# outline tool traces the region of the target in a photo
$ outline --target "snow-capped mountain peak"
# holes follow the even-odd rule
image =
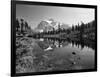
[[[56,21],[51,18],[52,19],[46,19],[40,22],[37,27],[36,29],[40,32],[43,31],[41,32],[45,31],[43,32],[47,31],[45,32],[50,31],[51,31],[55,29],[56,31],[58,29],[58,25],[60,25],[61,28],[66,28],[70,27],[66,24],[60,23]]]

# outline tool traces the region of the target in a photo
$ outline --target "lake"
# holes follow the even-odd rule
[[[38,72],[43,71],[51,71],[66,70],[75,70],[90,69],[94,69],[95,57],[95,43],[92,41],[86,39],[82,40],[76,39],[72,40],[68,39],[50,38],[37,38],[39,39],[35,39],[34,38],[35,42],[43,52],[43,53],[39,55],[39,57],[42,56],[38,63],[39,64],[40,62],[40,65],[36,68],[38,68]]]

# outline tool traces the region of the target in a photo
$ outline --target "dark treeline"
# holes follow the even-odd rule
[[[86,24],[85,25],[82,21],[80,26],[78,23],[78,25],[74,25],[72,26],[70,36],[77,37],[87,38],[88,39],[95,40],[95,28],[96,26],[95,21],[91,21],[93,22],[90,22]]]
[[[82,21],[80,25],[79,24],[75,25],[71,25],[73,26],[67,29],[66,29],[62,28],[64,29],[60,28],[60,24],[58,25],[58,29],[57,30],[53,29],[52,31],[37,33],[37,34],[33,36],[36,37],[43,37],[47,35],[51,35],[49,37],[51,36],[51,38],[53,34],[53,38],[55,34],[55,38],[57,34],[59,37],[68,38],[81,38],[79,39],[84,38],[94,40],[95,40],[95,28],[96,26],[95,21],[91,21],[91,22],[84,24]]]

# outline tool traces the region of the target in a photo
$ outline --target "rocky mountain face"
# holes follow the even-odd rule
[[[70,27],[66,24],[60,23],[56,21],[55,21],[52,19],[46,19],[48,20],[44,20],[40,22],[35,30],[39,32],[44,32],[42,31],[47,32],[48,31],[57,30],[58,29],[58,25],[60,25],[60,28],[63,29],[63,28],[66,29]]]

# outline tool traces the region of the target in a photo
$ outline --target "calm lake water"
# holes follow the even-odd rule
[[[88,69],[93,69],[95,65],[94,66],[95,60],[95,43],[92,41],[84,39],[86,40],[82,40],[74,39],[74,42],[71,38],[71,40],[67,39],[68,40],[64,39],[50,38],[38,38],[40,39],[35,39],[35,41],[40,48],[42,49],[45,54],[43,56],[49,60],[47,62],[50,64],[46,64],[50,66],[49,70],[73,70]]]

